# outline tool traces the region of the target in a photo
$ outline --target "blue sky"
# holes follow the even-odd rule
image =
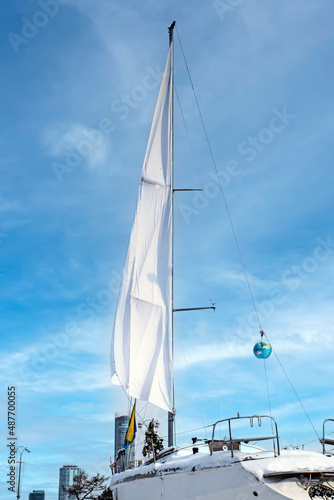
[[[1,329],[1,440],[6,443],[7,386],[17,386],[17,442],[32,449],[25,463],[22,500],[34,489],[46,489],[47,500],[57,499],[59,466],[74,463],[90,472],[108,474],[109,457],[113,455],[114,412],[128,408],[123,392],[109,382],[109,349],[118,288],[136,203],[140,174],[161,73],[168,47],[167,27],[175,18],[204,119],[263,327],[319,434],[324,419],[333,417],[333,313],[334,243],[333,216],[333,68],[334,36],[332,25],[334,6],[330,0],[184,2],[168,1],[120,2],[101,0],[23,1],[2,2],[1,31],[1,181],[0,185]],[[175,39],[175,83],[192,143],[192,154],[177,101],[175,105],[175,187],[203,187],[203,194],[178,194],[175,213],[175,305],[180,308],[217,304],[217,311],[175,315],[175,385],[178,444],[189,443],[194,432],[180,434],[232,415],[269,412],[263,363],[254,358],[252,349],[259,336],[251,302],[187,76],[177,35]],[[277,419],[283,445],[308,443],[316,437],[274,355],[267,362],[272,413]],[[158,416],[164,433],[164,414],[148,407],[144,417]],[[6,449],[1,455],[1,477],[8,472]],[[10,500],[15,496],[2,484],[1,499]],[[204,430],[194,433],[204,438]]]

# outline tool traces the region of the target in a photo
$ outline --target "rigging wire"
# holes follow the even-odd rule
[[[272,417],[271,406],[270,396],[268,380],[266,365],[266,359],[267,358],[263,357],[263,362],[266,383],[267,395],[268,401],[269,413],[270,417]],[[265,334],[263,330],[260,330],[261,340]],[[274,433],[274,429],[273,422],[271,419],[271,425],[272,433]]]
[[[181,339],[181,337],[174,321],[174,330],[176,330],[178,338],[181,348],[182,352],[186,365],[187,370],[189,375],[189,379],[192,380],[189,367],[185,353]],[[203,426],[202,429],[204,429],[204,431],[207,438],[207,434],[205,428],[206,428],[201,410],[198,399],[195,396],[195,400],[198,407],[198,409]]]
[[[190,82],[192,88],[198,111],[210,153],[212,162],[216,173],[218,186],[219,186],[224,202],[225,207],[239,256],[245,278],[254,310],[261,331],[262,333],[262,327],[259,315],[248,276],[236,233],[231,216],[223,187],[221,182],[211,146],[209,140],[207,132],[199,105],[197,97],[190,73],[183,49],[179,34],[176,27],[176,30],[187,71]],[[274,349],[273,350],[274,354],[293,391],[296,397],[311,425],[319,441],[320,438],[310,418],[290,380],[285,370]],[[270,416],[271,414],[271,408],[269,390],[266,366],[264,358],[264,366],[267,389]],[[117,374],[116,374],[122,388],[129,402],[131,402],[131,399],[127,393]],[[180,343],[188,370],[189,370],[179,333],[177,332]],[[136,408],[136,413],[143,422],[143,425],[145,425],[144,419],[141,417],[140,413]],[[200,412],[203,425],[202,430],[209,426],[205,426],[201,412]],[[186,127],[187,134],[189,139],[188,129]],[[147,404],[144,411],[146,415]],[[183,433],[174,433],[178,435]],[[268,341],[269,342],[267,335],[265,334]],[[182,116],[184,117],[181,109]],[[193,154],[194,154],[193,150],[191,147]],[[179,100],[178,95],[177,98]]]
[[[186,131],[190,148],[192,153],[198,176],[201,189],[203,190],[203,185],[197,165],[196,157],[194,151],[190,137],[187,125],[185,119],[181,104],[175,85],[174,86],[175,92],[177,97],[178,103],[183,121],[184,126]],[[194,256],[187,232],[178,202],[176,195],[174,199],[175,199],[182,226],[183,231],[182,231],[188,248],[188,252],[193,259]],[[213,304],[213,302],[210,297],[207,289],[206,292],[210,302]]]
[[[181,436],[179,435],[189,434],[193,432],[213,427],[214,424],[208,424],[208,425],[185,431],[183,431],[175,433],[175,436]],[[144,444],[145,441],[140,441],[142,442],[139,442],[134,445],[136,449]],[[192,445],[187,446],[180,448],[177,449],[179,450],[186,449],[191,447]],[[163,435],[165,436],[159,436],[163,438],[162,439],[166,440],[168,439],[168,435]],[[205,444],[197,444],[196,442],[196,446],[206,446],[206,442]],[[207,440],[207,436],[206,434],[206,438]]]
[[[200,108],[199,104],[185,55],[180,37],[177,27],[176,30],[188,76],[193,92],[195,101],[206,139],[212,162],[217,177],[217,181],[221,192],[232,232],[239,256],[245,278],[254,310],[259,325],[261,336],[263,331],[258,311],[248,276],[238,240],[232,219],[223,187],[219,176],[217,167],[202,114]],[[305,408],[300,399],[275,351],[273,350],[274,354],[294,393],[314,431],[318,439],[321,440]],[[267,376],[266,365],[264,361],[265,375],[266,379],[270,416],[271,412],[269,390]],[[266,333],[265,335],[269,343],[270,343]]]
[[[183,56],[188,75],[193,92],[197,108],[200,118],[206,139],[211,158],[215,171],[218,183],[223,199],[232,232],[239,256],[245,278],[254,310],[259,326],[260,331],[262,331],[262,327],[260,319],[253,294],[243,258],[242,255],[239,243],[230,212],[224,190],[219,176],[217,167],[216,163],[211,146],[208,135],[195,90],[192,80],[179,34],[177,28],[176,29],[178,38]],[[270,417],[271,415],[271,410],[269,388],[268,384],[268,380],[266,368],[265,359],[264,360],[264,367],[269,407]]]
[[[186,133],[189,145],[193,158],[194,163],[197,173],[201,189],[203,190],[203,185],[198,167],[198,163],[196,157],[193,146],[190,136],[188,127],[186,122],[181,103],[175,84],[174,85],[175,93],[177,97],[178,104],[180,111],[183,123]],[[183,233],[185,237],[190,255],[192,255],[192,250],[187,237],[187,233],[178,203],[177,198],[175,198],[179,212],[181,221],[183,228]],[[220,400],[219,391],[217,392],[218,410],[218,416],[220,420]],[[209,299],[212,304],[213,304],[208,292],[207,294]],[[219,378],[217,376],[217,381]],[[189,69],[188,72],[189,75]],[[208,142],[208,136],[207,139]],[[181,41],[180,44],[181,46]],[[209,146],[210,148],[210,143]]]
[[[145,422],[145,418],[148,404],[150,403],[148,401],[143,408],[139,411],[136,406],[135,414],[139,419],[143,425],[144,426],[148,429],[148,427],[146,423]],[[115,373],[122,389],[129,403],[130,401],[131,403],[132,398],[127,392],[119,377],[119,376],[116,371],[116,373]],[[144,417],[140,416],[143,411],[145,412]]]
[[[200,186],[203,190],[203,184],[201,180],[201,176],[198,168],[198,164],[190,136],[181,104],[177,90],[176,86],[174,83],[174,88],[177,99],[178,104],[180,111],[183,123],[186,133],[190,149],[192,154],[193,160],[197,173],[199,181]]]
[[[138,433],[140,438],[142,432],[144,429],[144,423],[147,429],[148,429],[147,425],[145,423],[146,418],[146,414],[149,402],[147,402],[144,407],[143,407],[141,411],[143,413],[144,411],[144,416],[142,418],[141,423],[143,424],[140,429],[139,427],[139,431]]]
[[[314,440],[308,442],[301,445],[299,446],[303,446],[301,447],[306,446],[308,446],[306,445],[311,444],[315,442],[318,442],[318,439],[314,439]]]
[[[272,347],[272,352],[273,352],[283,372],[293,391],[306,416],[316,435],[319,441],[320,441],[320,437],[317,432],[307,412],[292,383],[280,360],[275,350]],[[267,335],[264,332],[265,337],[266,337],[269,344],[271,345]]]
[[[188,253],[194,261],[194,254],[189,239],[185,224],[184,223],[181,212],[177,197],[175,195],[175,200],[178,212],[182,227],[182,233],[186,243]],[[211,304],[214,304],[209,295],[208,290],[206,290],[206,293],[208,297]]]
[[[187,236],[187,232],[182,218],[181,213],[178,202],[177,197],[175,197],[176,205],[180,218],[183,230],[183,235],[185,239],[188,249],[189,254],[193,257],[193,254],[192,249]],[[178,330],[177,329],[177,333],[181,348],[182,352],[186,365],[189,376],[190,381],[191,380],[190,371],[185,354],[181,340],[181,337]],[[198,407],[200,417],[204,427],[204,422],[199,403],[197,399],[196,398],[196,403]],[[176,325],[175,318],[173,318],[174,324],[176,328]],[[213,303],[211,299],[208,294],[208,296],[211,303]],[[219,405],[219,397],[218,399],[218,407]]]
[[[202,427],[201,427],[185,431],[179,432],[177,435],[187,434],[193,432],[197,431],[198,430],[202,430],[203,428],[205,429],[211,427],[213,427],[214,424],[209,424]]]
[[[267,359],[263,358],[264,364],[264,368],[266,384],[268,401],[269,413],[270,417],[272,417],[271,406],[270,395],[268,381],[266,365],[266,360]],[[271,425],[272,433],[274,433],[273,421],[271,419]]]
[[[315,439],[306,443],[301,444],[300,446],[302,446],[302,447],[315,442],[319,441],[319,439]],[[334,431],[330,432],[326,435],[329,435],[334,434]]]
[[[183,123],[186,133],[189,145],[193,158],[193,162],[195,166],[197,173],[201,189],[203,190],[203,185],[198,167],[198,162],[197,162],[193,146],[183,111],[177,90],[177,89],[174,83],[174,88],[176,96]],[[177,196],[174,197],[180,218],[181,223],[182,227],[182,232],[186,242],[188,248],[188,252],[193,259],[194,255],[189,240],[187,232],[181,212],[178,201]],[[179,333],[178,332],[178,336],[183,354],[187,367],[187,368],[189,374],[189,369],[181,341]],[[198,401],[196,400],[197,405],[199,410],[200,417],[204,426],[204,422]],[[209,295],[208,290],[206,290],[209,301],[213,303]],[[220,414],[220,402],[218,397],[219,416]],[[174,322],[175,325],[175,319]]]
[[[232,232],[239,256],[245,278],[254,310],[259,325],[260,333],[262,330],[262,326],[257,308],[244,261],[242,255],[239,243],[232,219],[223,187],[219,176],[217,167],[206,128],[193,83],[188,65],[186,59],[182,44],[177,28],[176,29],[178,38],[183,56],[188,75],[193,92],[197,108],[205,135],[207,144],[216,175],[218,183],[223,199]],[[269,407],[270,417],[271,415],[271,410],[269,389],[268,382],[265,359],[264,360],[264,367]]]
[[[219,176],[217,167],[211,146],[202,114],[200,109],[199,104],[188,66],[183,48],[179,34],[176,27],[176,30],[179,41],[185,64],[190,82],[193,92],[197,108],[200,118],[206,139],[212,162],[216,173],[217,179],[218,184],[223,197],[224,203],[233,235],[238,252],[240,260],[248,287],[249,292],[260,329],[262,330],[261,322],[259,316],[255,301],[250,284],[238,240],[234,226],[229,209],[222,184]]]

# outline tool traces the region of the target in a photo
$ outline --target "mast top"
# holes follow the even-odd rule
[[[175,21],[173,21],[173,22],[169,28],[168,27],[169,37],[169,43],[171,44],[173,40],[173,32],[175,25]]]

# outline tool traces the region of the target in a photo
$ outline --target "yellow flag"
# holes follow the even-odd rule
[[[137,429],[136,425],[135,412],[136,403],[135,401],[132,411],[131,415],[127,432],[125,437],[124,444],[124,448],[126,448],[134,441]]]

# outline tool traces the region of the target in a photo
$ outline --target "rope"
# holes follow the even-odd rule
[[[211,146],[206,128],[195,90],[188,65],[186,59],[181,40],[177,28],[176,29],[178,38],[189,79],[193,92],[197,108],[210,154],[216,175],[218,183],[223,199],[228,218],[232,232],[239,256],[245,278],[255,313],[259,326],[260,331],[262,331],[262,326],[249,280],[248,275],[241,251],[237,236],[232,219],[225,194],[218,172],[217,166]],[[267,389],[267,393],[269,408],[269,412],[271,417],[271,409],[269,389],[265,362],[264,364],[265,374]],[[182,109],[181,110],[182,117],[183,116]],[[273,422],[271,424],[273,430]]]
[[[195,90],[190,73],[188,65],[186,60],[185,55],[180,38],[177,28],[176,29],[177,33],[186,68],[196,103],[197,108],[200,118],[206,139],[212,162],[216,173],[218,184],[220,188],[224,202],[229,221],[233,235],[234,239],[242,266],[248,288],[249,292],[253,305],[254,310],[256,315],[260,330],[262,330],[262,328],[259,316],[254,298],[248,277],[248,276],[239,245],[238,240],[226,199],[224,190],[219,177],[218,171],[213,153],[204,122]]]
[[[258,312],[255,301],[250,284],[248,276],[238,240],[224,191],[221,181],[218,174],[218,170],[209,139],[195,90],[192,80],[179,34],[177,29],[176,29],[179,41],[185,64],[190,82],[193,92],[197,108],[200,118],[206,139],[212,162],[216,175],[218,183],[224,202],[225,207],[228,217],[230,225],[239,256],[245,278],[255,313],[259,326],[261,332],[262,331],[262,327]],[[267,390],[268,403],[270,416],[271,416],[271,409],[270,398],[267,374],[265,360],[264,361],[264,366]]]
[[[224,202],[229,221],[239,256],[245,278],[253,306],[260,330],[262,333],[262,327],[255,301],[250,284],[244,261],[242,256],[241,251],[236,233],[226,199],[225,193],[218,174],[218,171],[213,153],[199,104],[188,66],[181,41],[177,28],[176,29],[177,34],[185,64],[189,79],[193,92],[197,108],[200,118],[213,165],[216,173],[218,183]],[[314,431],[318,439],[321,440],[310,418],[290,380],[281,363],[275,351],[273,350],[277,360],[291,387]],[[267,388],[270,415],[271,414],[270,397],[266,370],[266,366],[264,363]],[[267,341],[270,343],[268,338],[266,334]]]
[[[274,349],[272,347],[272,352],[273,352],[282,370],[292,389],[295,395],[305,414],[317,437],[320,442],[320,438],[308,414],[304,406],[295,389],[283,366]],[[266,334],[264,332],[265,337],[266,337],[269,344],[271,345],[269,340]]]
[[[271,407],[270,396],[268,381],[266,365],[266,360],[267,359],[263,358],[264,364],[264,368],[266,384],[268,401],[269,413],[270,417],[272,417]],[[271,426],[272,434],[274,434],[274,429],[273,422],[271,419]],[[275,448],[275,443],[274,446]]]

